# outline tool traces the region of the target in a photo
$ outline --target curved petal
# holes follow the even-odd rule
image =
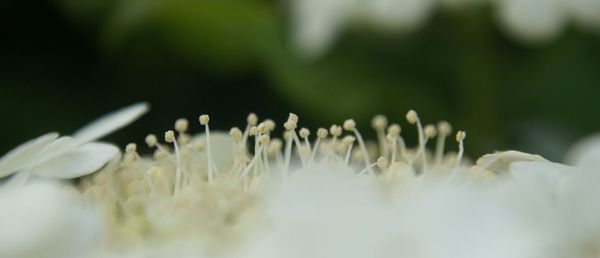
[[[53,133],[48,133],[22,144],[9,152],[3,156],[0,160],[0,179],[9,175],[15,172],[19,169],[18,167],[25,163],[34,157],[45,147],[52,143],[56,139],[59,137],[58,133],[52,132]]]
[[[505,173],[509,171],[509,167],[513,162],[522,161],[537,161],[551,163],[539,155],[530,154],[517,151],[511,150],[491,154],[487,154],[481,157],[477,160],[476,164],[484,169],[492,171],[498,173]]]
[[[60,156],[49,160],[32,168],[31,173],[38,176],[44,177],[66,179],[81,177],[94,172],[102,168],[107,163],[114,158],[117,157],[120,152],[116,146],[110,144],[95,142],[85,144]]]
[[[68,136],[64,136],[55,140],[43,148],[37,153],[33,156],[29,162],[20,165],[17,170],[23,170],[34,167],[38,165],[63,154],[77,147],[77,144],[73,138]]]
[[[129,106],[108,114],[94,121],[77,131],[73,136],[79,143],[84,143],[96,140],[110,133],[127,125],[148,111],[149,107],[147,103],[143,102]]]

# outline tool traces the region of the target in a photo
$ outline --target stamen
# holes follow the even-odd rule
[[[249,130],[252,126],[256,126],[258,119],[257,115],[254,113],[250,113],[247,117],[247,125],[245,130],[243,136],[240,146],[241,148],[245,148],[246,146]]]
[[[383,172],[388,166],[388,162],[386,158],[384,157],[379,157],[376,161],[377,167]]]
[[[462,131],[458,131],[456,135],[456,141],[458,142],[459,146],[459,150],[457,155],[456,162],[455,166],[452,172],[452,175],[454,175],[462,161],[462,159],[464,152],[464,140],[466,137],[466,132]]]
[[[236,127],[232,127],[234,128],[231,128],[229,134],[232,138],[234,142],[239,142],[242,138],[243,137],[242,133],[240,129]]]
[[[209,126],[208,124],[210,119],[208,115],[204,114],[200,116],[199,115],[199,120],[200,124],[205,126],[206,144],[206,150],[208,174],[208,183],[213,183],[214,173],[216,173],[216,166],[214,161],[212,157],[211,147],[210,136],[210,131]]]
[[[438,135],[436,147],[435,158],[435,162],[436,166],[440,166],[442,163],[443,158],[444,154],[445,142],[446,137],[452,132],[452,128],[450,124],[446,121],[442,121],[437,124],[438,130]]]
[[[377,115],[372,118],[371,124],[372,128],[376,131],[377,136],[379,145],[379,149],[380,155],[384,156],[388,155],[389,149],[388,142],[386,141],[385,128],[387,127],[388,123],[388,122],[387,118],[383,115]]]
[[[310,156],[312,152],[311,150],[311,146],[308,138],[310,135],[310,130],[309,130],[306,128],[302,128],[299,132],[300,137],[305,141],[305,144],[308,150],[308,155]]]
[[[156,146],[158,141],[157,142],[157,137],[153,134],[148,134],[145,139],[145,141],[148,146],[148,147],[152,148]]]
[[[342,141],[344,144],[348,146],[347,149],[344,161],[344,164],[348,165],[350,160],[352,150],[354,141],[355,141],[355,137],[349,135],[345,137],[344,137]]]
[[[416,111],[412,110],[411,110],[407,113],[406,117],[407,121],[411,124],[415,125],[416,124],[418,132],[418,143],[419,141],[417,154],[415,160],[422,156],[423,166],[422,172],[425,173],[426,171],[426,160],[425,153],[426,153],[425,149],[426,137],[420,120]]]
[[[397,151],[397,143],[399,136],[400,138],[401,127],[397,124],[392,124],[388,129],[387,136],[386,136],[389,141],[392,142],[392,147],[391,162],[393,165],[396,161]]]
[[[349,119],[345,121],[343,125],[344,129],[348,131],[352,131],[355,135],[362,152],[364,156],[365,166],[368,167],[370,163],[369,156],[365,145],[361,135],[357,129],[356,128],[356,124],[354,120],[353,119]],[[374,175],[373,169],[369,169],[369,173],[373,175]]]
[[[125,163],[129,163],[139,159],[139,156],[137,152],[137,145],[134,143],[130,143],[126,145],[125,151],[125,155],[124,159]]]
[[[256,162],[261,159],[262,155],[262,152],[264,148],[268,143],[270,139],[268,135],[261,135],[259,138],[259,145],[258,151],[250,162],[248,166],[244,169],[242,173],[242,177],[244,178],[244,190],[246,191],[248,190],[247,179],[248,174],[253,167],[254,167]]]
[[[315,160],[315,156],[317,151],[319,150],[321,139],[325,139],[328,135],[328,133],[327,129],[323,128],[319,128],[317,131],[317,138],[315,142],[313,151],[312,152],[310,162],[314,162]]]
[[[168,130],[170,131],[165,132],[165,140],[167,143],[171,143],[174,145],[176,160],[176,176],[174,184],[174,195],[177,195],[181,189],[182,172],[181,169],[181,158],[179,148],[177,143],[176,140],[174,132],[172,130]]]
[[[184,118],[181,118],[176,120],[175,125],[174,127],[177,132],[181,134],[187,132],[189,124],[188,120]]]

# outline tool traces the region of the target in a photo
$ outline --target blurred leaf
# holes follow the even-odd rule
[[[128,0],[122,2],[117,11],[107,23],[104,30],[106,42],[111,49],[129,49],[145,42],[156,48],[167,48],[169,52],[180,56],[193,63],[200,64],[208,68],[225,69],[239,69],[255,63],[261,56],[259,51],[270,33],[273,31],[276,23],[272,11],[272,6],[261,1],[234,1],[212,0],[199,1],[185,0]],[[151,50],[147,54],[153,54]]]

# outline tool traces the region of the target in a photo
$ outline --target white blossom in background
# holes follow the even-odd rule
[[[520,40],[530,43],[542,43],[550,41],[558,37],[564,30],[569,20],[568,12],[564,0],[496,0],[496,6],[500,22],[505,30],[510,34]]]
[[[538,45],[550,42],[559,37],[567,27],[573,23],[587,31],[594,32],[600,32],[600,1],[594,0],[371,0],[367,1],[355,0],[290,0],[290,12],[292,28],[292,38],[296,48],[309,57],[317,57],[323,55],[334,44],[336,40],[345,30],[354,25],[368,25],[374,29],[390,33],[405,33],[420,29],[434,10],[442,8],[457,9],[462,8],[476,11],[475,7],[489,5],[493,10],[500,26],[510,36],[522,43],[530,45]]]
[[[318,56],[325,52],[342,32],[350,26],[362,23],[372,25],[372,27],[380,30],[408,32],[418,28],[428,17],[435,0],[371,0],[367,1],[359,0],[292,0],[290,4],[293,28],[292,29],[293,39],[297,48],[303,53],[310,57]]]
[[[594,0],[564,0],[568,8],[568,11],[572,14],[575,21],[584,28],[589,30],[593,32],[600,32],[600,1]]]

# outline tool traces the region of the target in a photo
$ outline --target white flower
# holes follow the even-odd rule
[[[573,148],[568,156],[573,166],[550,162],[543,159],[511,159],[502,161],[508,165],[504,167],[514,181],[510,186],[512,194],[515,198],[515,204],[521,204],[517,207],[525,214],[529,214],[530,224],[545,230],[546,240],[546,245],[540,248],[553,255],[552,257],[598,257],[600,251],[600,201],[598,203],[600,175],[598,168],[600,157],[600,143],[597,136],[581,142]]]
[[[20,181],[24,180],[31,175],[53,178],[76,178],[96,171],[119,154],[119,149],[113,145],[94,141],[132,122],[147,111],[148,105],[144,103],[139,103],[107,115],[93,122],[79,130],[71,137],[67,136],[59,137],[58,133],[49,133],[27,142],[19,146],[3,156],[0,160],[0,178],[19,172],[15,180]]]
[[[320,56],[328,50],[342,31],[355,24],[366,24],[386,32],[410,32],[422,26],[435,8],[468,8],[478,5],[488,4],[494,9],[501,27],[511,36],[524,43],[536,45],[549,42],[560,36],[571,20],[588,30],[600,32],[600,1],[594,0],[370,0],[366,1],[356,0],[291,0],[291,13],[293,41],[300,51],[310,57]]]
[[[367,1],[357,0],[293,0],[291,6],[294,43],[305,54],[312,57],[320,55],[327,50],[341,31],[353,24],[364,23],[371,25],[375,28],[390,31],[411,31],[419,27],[427,18],[435,0],[371,0]]]
[[[560,35],[568,21],[568,13],[565,7],[564,0],[497,0],[496,2],[498,15],[501,23],[506,31],[516,38],[524,41],[528,43],[540,43],[547,42],[554,39]]]
[[[0,188],[0,249],[0,257],[25,258],[45,257],[50,258],[70,258],[87,257],[88,253],[93,253],[101,233],[97,217],[91,210],[87,209],[85,204],[73,186],[59,183],[53,180],[34,179],[19,188]]]
[[[574,16],[575,21],[579,24],[585,28],[590,29],[596,32],[600,32],[600,1],[594,0],[564,0],[570,11]]]

